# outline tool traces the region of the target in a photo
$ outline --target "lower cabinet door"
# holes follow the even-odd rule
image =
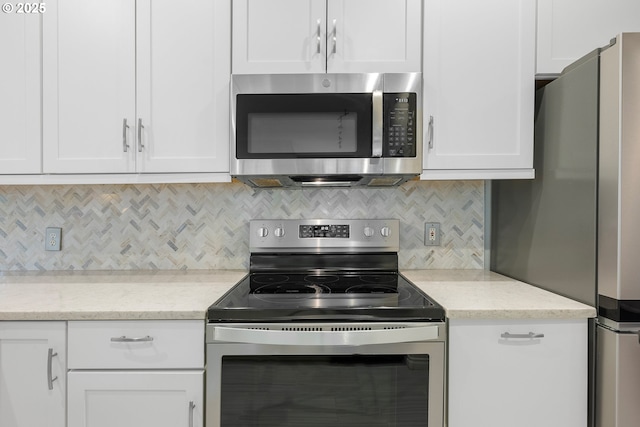
[[[204,371],[70,371],[68,375],[68,427],[203,427],[203,403]]]
[[[32,427],[36,426],[65,427],[66,341],[66,322],[26,322],[0,321],[0,427]]]
[[[588,328],[586,319],[570,320],[520,320],[479,320],[451,319],[449,325],[449,402],[448,411],[449,427],[587,427]]]

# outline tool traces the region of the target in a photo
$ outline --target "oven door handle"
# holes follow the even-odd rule
[[[411,327],[395,329],[346,331],[305,331],[271,330],[216,326],[213,333],[214,341],[285,346],[292,345],[317,346],[356,346],[413,342],[438,339],[439,335],[439,326],[434,324],[429,326]]]

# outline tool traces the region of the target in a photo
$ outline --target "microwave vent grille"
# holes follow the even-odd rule
[[[371,179],[368,184],[370,186],[396,186],[406,179],[405,178],[396,176],[389,176],[387,177],[376,177]]]
[[[250,179],[250,181],[255,187],[266,188],[278,188],[283,187],[283,185],[282,181],[278,178],[254,178]]]

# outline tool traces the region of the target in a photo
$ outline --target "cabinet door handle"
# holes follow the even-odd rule
[[[434,125],[434,120],[433,116],[429,116],[428,129],[428,148],[431,149],[433,148]]]
[[[336,54],[337,50],[337,20],[333,18],[332,40],[332,54]]]
[[[316,34],[317,46],[317,52],[315,53],[320,54],[321,52],[321,19],[318,19],[317,22],[317,30]]]
[[[52,361],[53,357],[58,356],[56,355],[58,354],[53,352],[53,348],[49,348],[48,350],[47,369],[47,378],[48,388],[49,390],[53,390],[53,382],[57,380],[58,379],[57,375],[56,377],[52,377]]]
[[[140,117],[138,120],[138,152],[142,152],[144,147],[144,145],[142,142],[142,129],[144,129],[144,127],[142,123],[142,119]]]
[[[196,406],[194,402],[190,400],[189,405],[189,419],[188,426],[190,427],[194,427],[194,411]]]
[[[543,338],[545,334],[539,333],[530,332],[527,334],[514,334],[507,332],[505,332],[501,334],[501,338],[507,339],[511,338],[518,339],[526,339]]]
[[[121,336],[119,337],[113,337],[109,340],[112,342],[151,342],[155,339],[154,338],[150,336],[138,337],[133,337]]]
[[[123,134],[123,151],[126,152],[128,151],[129,145],[127,141],[127,131],[129,128],[128,123],[127,125],[127,120],[125,117],[123,120],[123,130],[122,128]]]

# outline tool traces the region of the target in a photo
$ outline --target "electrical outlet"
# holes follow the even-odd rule
[[[424,242],[425,246],[440,246],[441,235],[440,228],[440,223],[425,223],[425,233]]]
[[[47,227],[45,233],[45,250],[50,251],[60,251],[61,245],[61,228],[57,227]]]

